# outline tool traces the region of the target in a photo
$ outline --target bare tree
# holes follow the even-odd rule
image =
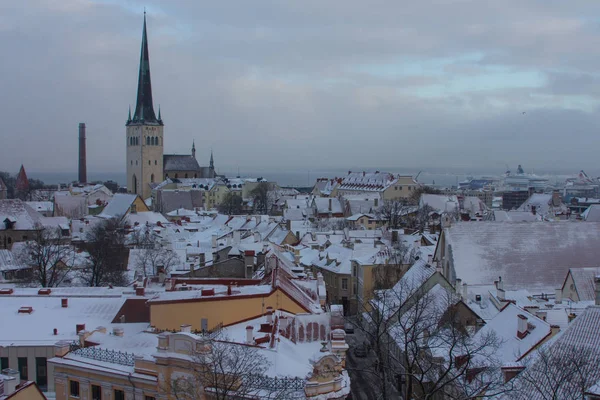
[[[62,237],[60,227],[53,228],[38,226],[34,233],[33,240],[29,241],[24,244],[16,255],[16,259],[23,264],[31,267],[31,273],[28,280],[43,287],[55,287],[60,285],[73,268],[73,257],[74,251],[70,246],[66,245],[61,242]]]
[[[364,334],[376,357],[376,362],[364,371],[378,386],[382,399],[396,398],[393,387],[399,387],[402,395],[408,399],[469,399],[490,393],[498,393],[500,387],[506,388],[498,378],[500,363],[494,356],[500,344],[494,333],[474,336],[470,334],[460,310],[457,296],[451,288],[444,288],[439,285],[431,289],[423,287],[422,282],[413,282],[402,280],[391,289],[375,292],[369,305],[363,304],[362,320],[350,319]]]
[[[219,213],[230,215],[240,215],[243,211],[243,200],[240,193],[239,195],[233,192],[230,192],[224,195],[223,201],[219,204],[218,209]]]
[[[118,217],[114,217],[103,221],[93,226],[86,236],[86,248],[90,256],[90,266],[81,272],[82,277],[88,286],[119,285],[123,285],[127,283],[125,273],[128,250],[125,245],[126,233],[122,219]]]
[[[208,392],[210,399],[223,400],[235,398],[270,399],[284,399],[293,398],[293,389],[286,387],[283,380],[277,381],[275,385],[267,383],[275,381],[265,375],[270,364],[258,347],[226,341],[224,337],[223,340],[210,339],[193,351],[183,373],[166,383],[166,390],[178,400],[194,400],[205,397]]]
[[[543,347],[536,351],[523,362],[524,370],[514,378],[516,389],[513,397],[517,400],[528,400],[532,398],[547,400],[563,399],[568,400],[579,400],[585,398],[584,392],[597,382],[597,374],[591,373],[600,363],[597,351],[590,351],[583,346],[564,346],[557,350],[550,347]]]
[[[407,201],[395,200],[385,200],[381,206],[376,210],[376,216],[381,220],[386,221],[388,229],[398,229],[408,224],[409,215],[416,207]]]
[[[253,199],[254,209],[254,213],[265,214],[265,215],[270,214],[272,207],[275,202],[277,195],[272,183],[266,182],[260,182],[250,193]]]
[[[171,249],[161,248],[157,246],[157,247],[139,249],[137,253],[135,263],[136,269],[143,277],[152,276],[156,276],[161,269],[166,274],[172,267],[180,262],[179,256]]]

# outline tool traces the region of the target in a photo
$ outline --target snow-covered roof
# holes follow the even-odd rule
[[[540,214],[543,216],[552,216],[559,213],[566,212],[567,208],[558,197],[554,198],[553,194],[539,193],[533,193],[516,211],[527,211],[532,212],[535,208],[535,212]]]
[[[183,208],[178,208],[178,209],[168,212],[166,215],[170,217],[185,216],[197,216],[197,214],[195,211]]]
[[[18,230],[33,230],[41,221],[41,215],[26,203],[18,199],[6,199],[4,200],[0,200],[0,230],[5,230],[6,228],[4,221],[8,219],[15,222],[13,229]]]
[[[144,212],[131,213],[127,215],[126,220],[129,225],[134,226],[136,223],[140,225],[144,225],[148,224],[151,225],[155,225],[159,222],[164,225],[170,222],[161,214],[157,212],[148,211]]]
[[[138,196],[136,194],[132,194],[116,193],[112,198],[103,210],[99,216],[103,218],[124,217],[129,211],[131,206]]]
[[[595,286],[594,278],[600,274],[600,267],[581,267],[579,268],[570,268],[569,271],[573,280],[580,301],[590,301],[595,300],[596,296],[595,291]]]
[[[600,204],[592,204],[581,214],[582,218],[587,222],[600,222]]]
[[[259,285],[239,286],[232,289],[232,295],[227,295],[228,287],[225,285],[201,284],[199,285],[187,285],[188,289],[183,291],[179,290],[159,293],[150,299],[147,303],[154,303],[167,302],[179,300],[193,301],[198,299],[209,298],[206,296],[202,296],[202,290],[213,289],[215,294],[209,297],[212,298],[221,298],[225,299],[231,297],[263,294],[264,295],[269,294],[272,290],[271,285]]]
[[[61,305],[61,297],[37,295],[38,288],[34,290],[36,294],[27,296],[19,295],[22,291],[17,290],[11,295],[4,295],[0,296],[2,307],[0,307],[0,318],[3,322],[0,332],[0,345],[18,345],[22,346],[41,345],[52,345],[61,340],[73,341],[78,339],[76,329],[76,324],[85,324],[87,330],[93,330],[100,326],[109,327],[125,300],[114,288],[115,297],[85,297],[86,288],[77,288],[81,295],[68,297],[68,307],[64,308]],[[32,307],[34,311],[30,313],[19,313],[18,310],[22,307]],[[51,293],[66,293],[65,289],[61,291],[53,288]],[[58,330],[58,335],[53,334],[54,327]],[[87,294],[92,293],[88,289]]]
[[[530,222],[541,221],[542,219],[541,214],[534,214],[530,211],[519,211],[513,210],[509,211],[499,210],[493,210],[493,220],[497,222]]]
[[[600,380],[600,336],[600,306],[590,306],[573,320],[566,328],[544,344],[540,349],[548,356],[541,358],[536,351],[529,354],[523,361],[527,371],[527,378],[522,380],[519,374],[510,383],[515,385],[515,389],[525,398],[533,400],[541,400],[545,398],[539,389],[538,384],[548,384],[548,380],[556,377],[565,376],[564,372],[555,370],[557,368],[569,368],[568,360],[573,360],[577,358],[585,359],[579,366],[581,376],[586,377],[587,381],[595,383]],[[574,393],[581,393],[582,389],[578,379],[572,379],[574,381],[554,386],[559,390],[552,394],[553,398],[567,398]]]
[[[499,340],[499,347],[496,354],[503,363],[517,361],[532,349],[538,345],[551,334],[551,329],[550,324],[518,307],[511,303],[507,303],[509,304],[493,318],[487,322],[485,326],[480,329],[475,336],[481,337],[494,332]],[[523,337],[517,337],[519,320],[526,317],[527,334]]]
[[[29,205],[35,210],[40,213],[52,213],[54,209],[54,203],[50,201],[28,201],[27,204]]]
[[[420,259],[415,262],[395,285],[390,289],[380,291],[380,295],[379,300],[374,300],[372,303],[381,310],[384,314],[391,315],[422,287],[422,286],[436,271],[435,267],[427,263],[428,260]]]
[[[313,199],[313,204],[318,214],[328,214],[326,213],[338,214],[343,213],[343,208],[341,203],[338,198],[323,198],[317,197]]]
[[[459,202],[457,196],[453,195],[429,194],[424,193],[421,196],[419,203],[419,208],[422,208],[426,205],[430,207],[434,210],[439,213],[446,212],[452,212],[459,209]]]
[[[460,278],[469,284],[491,284],[501,276],[506,290],[520,288],[551,293],[561,285],[570,267],[583,267],[597,264],[600,257],[600,248],[597,241],[600,236],[600,223],[580,223],[565,221],[556,222],[514,223],[484,222],[480,223],[457,223],[444,231],[447,243],[452,249],[447,255],[452,257],[455,273],[450,279]]]
[[[339,186],[339,190],[349,191],[382,191],[397,182],[397,178],[392,173],[375,171],[377,172],[351,172],[343,178],[341,183]]]

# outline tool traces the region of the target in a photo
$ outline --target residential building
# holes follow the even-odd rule
[[[355,172],[349,171],[347,176],[343,177],[337,189],[337,193],[341,195],[347,195],[363,193],[378,193],[382,200],[400,200],[409,198],[412,194],[421,185],[411,176],[395,176],[391,173],[378,171],[372,172]]]
[[[600,256],[600,249],[597,245],[597,239],[600,234],[600,225],[593,223],[575,223],[567,221],[558,221],[550,223],[532,223],[526,222],[502,223],[495,222],[469,223],[456,223],[442,232],[435,254],[435,260],[439,262],[445,276],[452,282],[459,278],[470,285],[489,285],[501,277],[507,290],[526,289],[540,293],[554,293],[556,288],[562,285],[569,268],[594,266]]]
[[[42,217],[30,206],[19,199],[6,199],[0,201],[0,249],[10,249],[13,243],[31,240],[39,229],[42,227]]]

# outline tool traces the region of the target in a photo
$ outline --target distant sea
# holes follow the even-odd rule
[[[348,174],[349,169],[329,168],[317,169],[303,169],[255,168],[240,171],[240,176],[255,178],[263,177],[268,180],[277,182],[280,186],[293,187],[308,187],[313,186],[317,178],[327,178],[342,177]],[[418,175],[418,181],[424,184],[440,187],[448,187],[455,186],[460,182],[470,177],[500,177],[505,171],[488,171],[468,172],[450,169],[446,170],[440,169],[435,170],[401,169],[384,168],[378,169],[371,168],[365,171],[388,171],[395,174],[410,175],[414,177]],[[55,185],[60,183],[64,185],[77,180],[77,172],[48,172],[28,171],[28,177],[42,180],[47,184]],[[126,185],[126,178],[124,173],[118,172],[93,172],[89,171],[88,176],[89,182],[113,180],[122,186]],[[553,183],[562,183],[567,177],[574,176],[579,171],[574,171],[570,174],[536,171],[536,173],[547,178]],[[238,175],[238,170],[224,168],[216,172],[233,178]],[[362,169],[350,169],[355,172],[362,171]],[[595,176],[590,173],[590,177]]]

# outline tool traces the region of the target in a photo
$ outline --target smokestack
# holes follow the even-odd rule
[[[85,123],[79,123],[79,170],[78,177],[79,183],[87,183],[86,154],[86,143],[85,145],[86,137],[86,127]]]

